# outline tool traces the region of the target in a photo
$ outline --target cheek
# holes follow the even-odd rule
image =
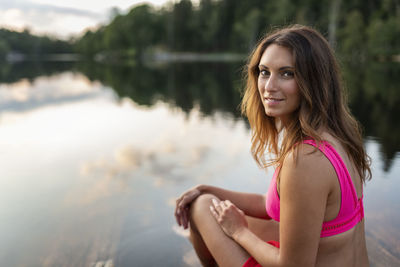
[[[300,101],[300,91],[296,82],[292,83],[288,89],[288,94],[290,94],[295,101],[298,102]]]
[[[300,91],[297,89],[294,93],[293,95],[294,103],[295,104],[296,108],[300,106],[301,98]]]
[[[258,79],[257,82],[257,87],[260,94],[262,95],[264,92],[263,87],[264,89],[264,84],[262,80],[260,79]]]

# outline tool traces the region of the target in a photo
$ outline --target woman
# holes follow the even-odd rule
[[[242,104],[242,112],[248,117],[252,132],[252,153],[260,167],[275,165],[276,169],[267,194],[263,195],[235,192],[207,185],[199,185],[185,192],[177,199],[175,214],[178,224],[186,228],[190,225],[191,240],[203,266],[238,266],[369,266],[365,240],[362,185],[370,176],[369,159],[363,147],[362,138],[358,124],[350,114],[344,100],[340,76],[336,61],[327,41],[316,31],[308,27],[296,25],[281,29],[265,37],[251,54],[247,70],[247,84]],[[270,161],[265,160],[264,155],[266,151],[276,156]]]

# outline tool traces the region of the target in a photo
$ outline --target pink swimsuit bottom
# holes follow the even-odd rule
[[[324,141],[320,143],[318,149],[328,158],[335,170],[340,184],[341,194],[341,204],[339,213],[335,219],[323,223],[320,237],[327,237],[339,234],[348,231],[358,224],[364,217],[363,198],[358,199],[355,187],[348,171],[343,161],[340,156],[332,146],[328,142]],[[266,208],[268,216],[276,221],[280,222],[280,201],[277,189],[277,178],[280,168],[278,167],[275,171],[266,196]],[[254,266],[261,266],[251,257],[243,266],[247,267]],[[314,140],[306,140],[302,142],[316,147],[318,146]],[[279,247],[279,243],[274,243],[275,247]]]

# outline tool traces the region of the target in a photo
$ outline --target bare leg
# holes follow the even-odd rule
[[[193,243],[194,248],[202,263],[206,266],[215,266],[215,261],[220,267],[227,266],[231,267],[236,266],[242,266],[250,256],[243,248],[232,239],[225,234],[210,212],[211,199],[213,198],[217,199],[215,196],[208,194],[200,195],[191,206],[190,222],[191,232],[191,240]]]
[[[190,225],[190,240],[199,259],[203,266],[208,266],[212,267],[217,265],[212,255],[205,244],[204,241],[201,236],[194,224],[193,220],[191,220]]]

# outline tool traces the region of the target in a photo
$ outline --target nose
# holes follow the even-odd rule
[[[276,75],[272,74],[271,74],[269,78],[266,81],[264,85],[264,91],[268,92],[272,92],[277,90],[277,80]]]

